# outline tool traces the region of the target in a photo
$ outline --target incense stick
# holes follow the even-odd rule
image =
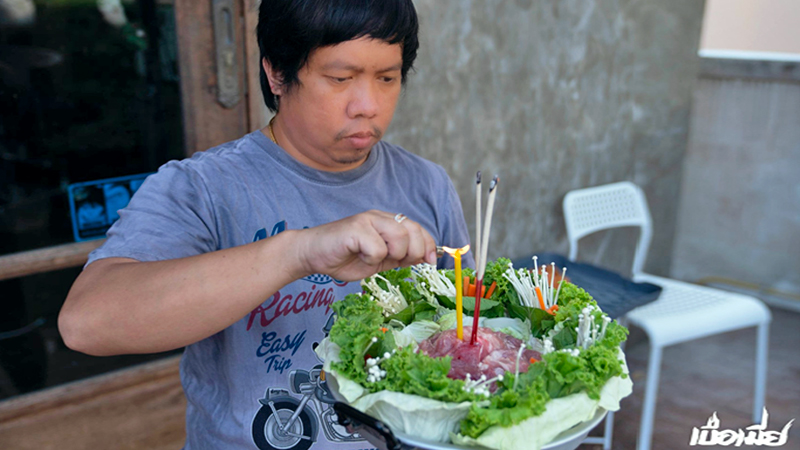
[[[481,205],[482,201],[481,196],[481,171],[478,171],[476,175],[476,235],[474,253],[476,273],[480,265],[480,255],[481,247],[480,243],[481,237]]]
[[[480,305],[483,288],[483,277],[485,272],[488,250],[488,244],[495,199],[497,190],[496,189],[499,179],[496,174],[490,185],[489,198],[487,206],[487,214],[485,220],[485,226],[483,230],[483,234],[480,246],[481,248],[480,265],[476,266],[477,271],[476,284],[475,307],[473,313],[473,326],[470,344],[475,345],[477,338],[477,334],[480,311]]]
[[[496,189],[499,182],[499,177],[495,175],[490,185],[489,198],[487,206],[487,211],[485,221],[485,226],[483,230],[483,235],[481,243],[481,255],[480,260],[481,262],[479,275],[482,279],[485,272],[485,270],[488,252],[488,246],[495,199],[497,191]]]

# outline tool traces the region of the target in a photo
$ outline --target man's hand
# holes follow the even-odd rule
[[[357,281],[381,271],[427,262],[436,265],[436,245],[431,235],[418,223],[408,219],[397,222],[394,214],[380,211],[368,211],[335,222],[304,230],[299,234],[298,256],[304,271],[309,274],[322,273],[344,281]]]

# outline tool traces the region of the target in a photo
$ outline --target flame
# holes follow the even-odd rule
[[[460,255],[463,255],[467,253],[470,249],[470,245],[469,244],[459,249],[449,248],[451,247],[442,246],[443,251],[454,257],[457,251]]]

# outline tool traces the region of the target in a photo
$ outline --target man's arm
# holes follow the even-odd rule
[[[92,263],[82,272],[72,287],[59,316],[59,329],[66,344],[72,349],[94,355],[161,352],[181,347],[211,336],[238,321],[272,294],[290,282],[314,273],[323,273],[345,281],[356,281],[380,271],[425,262],[436,264],[435,245],[432,237],[416,222],[405,220],[398,224],[390,213],[371,211],[321,226],[302,230],[289,230],[269,238],[241,246],[190,257],[164,261],[142,262],[126,258],[107,258]]]

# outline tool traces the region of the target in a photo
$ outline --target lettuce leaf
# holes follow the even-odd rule
[[[532,383],[519,390],[513,390],[514,378],[513,374],[509,374],[501,383],[501,388],[496,394],[490,397],[490,404],[485,407],[473,406],[466,417],[461,423],[461,435],[476,438],[488,429],[495,426],[507,427],[517,424],[530,417],[542,414],[546,410],[546,405],[550,399],[543,384],[543,379],[535,379]]]
[[[399,350],[390,358],[380,365],[388,373],[384,379],[367,387],[373,392],[388,390],[407,393],[445,402],[456,402],[469,401],[477,399],[476,395],[466,392],[463,388],[464,384],[463,380],[454,380],[447,377],[450,367],[451,357],[432,358],[422,353],[415,353],[409,346]]]
[[[519,339],[525,343],[529,343],[531,336],[531,326],[528,320],[523,321],[518,318],[504,317],[500,317],[496,318],[489,318],[480,322],[480,326],[486,327],[498,332],[501,332]]]
[[[552,440],[563,431],[591,418],[596,410],[596,402],[591,400],[585,394],[581,393],[567,398],[554,399],[547,402],[545,413],[527,417],[509,426],[500,425],[501,421],[494,421],[494,425],[484,429],[480,434],[466,434],[464,424],[468,419],[462,422],[462,433],[451,437],[454,444],[465,446],[509,450],[537,450]]]
[[[404,328],[396,334],[400,334],[410,336],[413,341],[418,344],[431,336],[437,332],[441,331],[441,327],[435,322],[427,320],[419,320],[412,323]],[[402,347],[405,345],[399,345]]]
[[[554,316],[539,308],[532,307],[516,304],[508,304],[507,307],[509,317],[514,317],[519,319],[528,321],[531,325],[531,332],[534,337],[540,338],[546,335],[554,326],[556,322]]]
[[[516,291],[513,288],[508,280],[503,275],[511,262],[508,258],[499,258],[495,261],[491,261],[487,262],[483,282],[485,286],[491,286],[492,282],[496,283],[496,288],[490,299],[500,302],[502,305],[514,304],[518,303]]]
[[[353,402],[352,406],[359,410],[378,418],[391,428],[393,432],[400,432],[419,437],[423,435],[426,440],[437,442],[447,442],[451,434],[457,431],[461,421],[467,414],[473,403],[467,401],[459,403],[444,402],[409,394],[389,391],[383,391],[364,396]]]
[[[381,326],[383,322],[382,309],[367,296],[351,294],[346,296],[344,300],[331,304],[337,316],[328,338],[340,348],[339,361],[334,363],[332,367],[338,370],[357,383],[362,383],[366,381],[367,374],[364,365],[365,357],[379,355],[394,348],[394,340],[391,333],[387,334]]]
[[[583,308],[589,305],[598,306],[592,298],[586,291],[571,283],[565,281],[562,285],[558,300],[559,309],[556,314],[555,318],[556,322],[560,322],[578,316]]]
[[[417,320],[430,320],[436,313],[436,308],[429,303],[418,300],[409,304],[410,305],[397,313],[389,316],[384,321],[389,322],[392,320],[397,320],[407,325]]]

